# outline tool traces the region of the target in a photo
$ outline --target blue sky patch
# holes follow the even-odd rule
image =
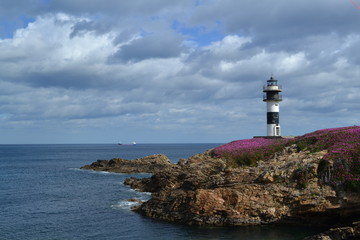
[[[187,40],[195,42],[198,46],[204,46],[208,45],[213,42],[218,41],[224,38],[225,35],[220,31],[220,23],[217,23],[217,27],[214,29],[210,29],[205,26],[201,26],[187,27],[183,26],[180,22],[176,21],[174,21],[171,26],[172,28],[173,29],[181,33],[186,36]]]
[[[21,16],[16,19],[0,18],[0,38],[2,39],[6,39],[13,38],[13,36],[16,30],[20,28],[25,28],[29,25],[28,24],[35,21],[35,18],[31,17]]]

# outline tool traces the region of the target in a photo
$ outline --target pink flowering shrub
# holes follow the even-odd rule
[[[288,140],[286,139],[274,139],[257,138],[249,139],[235,141],[222,145],[214,149],[213,152],[214,156],[220,157],[224,157],[228,161],[228,165],[233,167],[245,165],[248,166],[255,166],[257,161],[264,159],[270,158],[274,153],[280,150],[287,144]]]
[[[259,138],[240,140],[231,142],[218,147],[213,150],[214,156],[226,158],[228,166],[236,167],[244,165],[249,166],[255,166],[258,160],[266,160],[273,156],[275,152],[279,151],[286,146],[293,144],[297,145],[299,151],[306,150],[313,152],[328,150],[328,153],[324,156],[322,162],[333,162],[332,175],[328,183],[334,186],[341,186],[353,191],[360,191],[360,126],[353,126],[351,127],[345,127],[319,130],[293,139],[269,139]]]
[[[347,127],[327,129],[319,130],[296,138],[295,142],[300,150],[305,149],[314,152],[324,150],[328,150],[328,153],[323,158],[319,166],[323,165],[324,162],[333,163],[331,178],[327,179],[327,183],[337,187],[342,187],[347,190],[356,191],[360,191],[360,126],[353,126],[351,127]]]
[[[312,151],[310,152],[315,152],[331,148],[339,144],[341,145],[342,143],[346,144],[352,140],[348,137],[351,137],[355,131],[360,129],[357,125],[352,127],[335,128],[319,130],[314,132],[309,133],[299,137],[295,138],[295,142],[297,145],[299,150],[303,150],[306,149]]]
[[[324,133],[324,137],[321,137],[327,139],[328,148],[328,153],[323,157],[323,161],[333,162],[333,175],[330,183],[334,186],[341,186],[348,190],[356,191],[360,191],[360,127],[356,126],[352,127],[342,128],[328,130]],[[332,132],[331,134],[328,132]]]

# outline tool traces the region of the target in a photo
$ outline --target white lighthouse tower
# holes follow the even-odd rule
[[[271,75],[271,79],[267,80],[267,84],[263,87],[264,96],[263,97],[263,101],[266,102],[267,106],[267,136],[272,137],[280,137],[281,135],[281,131],[279,121],[279,102],[282,101],[282,95],[279,93],[282,92],[282,87],[278,84],[278,80],[275,80]]]

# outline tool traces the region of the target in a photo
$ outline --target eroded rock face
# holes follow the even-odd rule
[[[142,158],[132,160],[128,160],[119,158],[115,158],[110,160],[98,160],[92,164],[81,167],[81,169],[86,169],[100,171],[105,171],[121,173],[155,173],[163,170],[172,166],[173,165],[169,159],[165,155],[161,154],[156,154],[158,155],[153,155]]]
[[[148,217],[193,225],[216,225],[220,226],[233,225],[253,225],[273,223],[297,223],[330,225],[347,218],[352,219],[360,209],[360,203],[355,199],[347,198],[338,193],[330,186],[321,184],[318,178],[318,165],[326,151],[311,154],[307,152],[297,152],[296,146],[291,146],[278,153],[268,161],[259,162],[257,167],[227,168],[224,160],[220,158],[212,158],[211,151],[196,155],[186,160],[180,160],[176,167],[155,173],[150,179],[133,180],[129,184],[135,188],[152,192],[152,198],[148,201],[137,207],[134,210]]]
[[[274,223],[311,224],[331,226],[357,221],[360,215],[360,195],[356,193],[348,193],[336,190],[328,184],[331,174],[331,164],[325,162],[321,159],[328,152],[324,151],[313,153],[302,151],[298,151],[296,145],[286,148],[267,161],[261,161],[254,167],[228,168],[224,159],[212,157],[211,151],[196,155],[188,159],[183,159],[173,165],[165,155],[154,155],[135,160],[113,159],[108,161],[101,160],[82,168],[89,169],[128,173],[148,172],[154,174],[148,178],[129,178],[125,180],[126,184],[139,191],[152,192],[152,198],[138,206],[134,207],[134,210],[148,217],[174,222],[195,225],[237,226],[242,225],[254,225]]]

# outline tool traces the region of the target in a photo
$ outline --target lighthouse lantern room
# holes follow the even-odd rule
[[[275,80],[271,75],[271,79],[267,80],[267,84],[263,87],[264,96],[263,97],[263,101],[266,102],[267,106],[267,136],[274,137],[280,137],[281,135],[279,119],[279,102],[282,101],[282,95],[279,93],[282,92],[282,87],[278,84],[278,80]]]

